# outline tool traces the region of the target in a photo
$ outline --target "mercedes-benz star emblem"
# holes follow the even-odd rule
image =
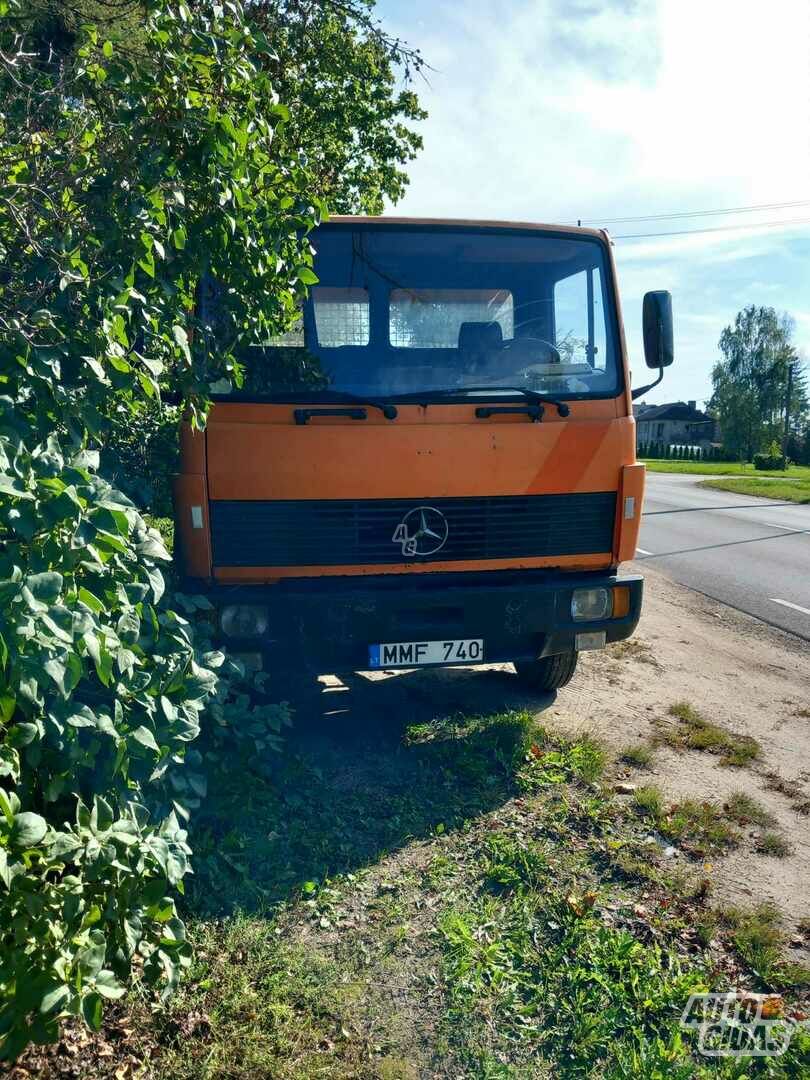
[[[403,556],[409,557],[430,555],[440,550],[447,541],[449,530],[447,520],[441,512],[430,506],[419,506],[408,512],[396,528],[392,538],[392,542],[401,544]]]

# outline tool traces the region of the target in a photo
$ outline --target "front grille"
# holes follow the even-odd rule
[[[415,500],[379,500],[211,501],[210,512],[214,565],[218,567],[352,565],[496,559],[603,553],[612,549],[616,499],[615,491],[550,495],[454,498]],[[423,504],[437,510],[447,521],[447,539],[443,546],[432,554],[404,556],[401,543],[393,541],[395,531],[407,514]]]

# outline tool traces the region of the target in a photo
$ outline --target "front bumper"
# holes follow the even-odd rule
[[[438,573],[407,577],[391,575],[357,578],[290,579],[271,585],[216,586],[207,594],[218,609],[230,604],[258,604],[267,607],[270,623],[261,638],[221,639],[235,652],[262,652],[263,666],[272,670],[307,669],[315,673],[359,671],[369,667],[368,645],[389,642],[483,638],[486,664],[531,659],[575,650],[577,634],[604,631],[607,644],[631,636],[639,620],[644,580],[639,576],[617,576],[608,572],[563,573],[539,570]],[[575,623],[571,616],[571,598],[574,588],[625,585],[630,593],[629,611],[622,617]]]

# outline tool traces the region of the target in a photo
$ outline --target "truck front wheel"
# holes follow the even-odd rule
[[[572,651],[566,653],[545,657],[530,661],[515,661],[515,667],[519,678],[530,687],[537,690],[548,692],[562,688],[569,683],[575,673],[578,657],[578,651]]]

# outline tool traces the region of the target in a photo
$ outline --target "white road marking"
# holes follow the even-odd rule
[[[810,616],[810,609],[804,607],[786,600],[775,598],[770,598],[772,602],[776,603],[795,610],[807,615]]]
[[[801,534],[806,534],[807,530],[803,530],[794,526],[787,526],[775,523],[764,522],[761,523],[767,527],[771,527]]]
[[[635,552],[645,555],[649,556],[655,554],[651,552],[646,550],[639,547],[637,547]]]

